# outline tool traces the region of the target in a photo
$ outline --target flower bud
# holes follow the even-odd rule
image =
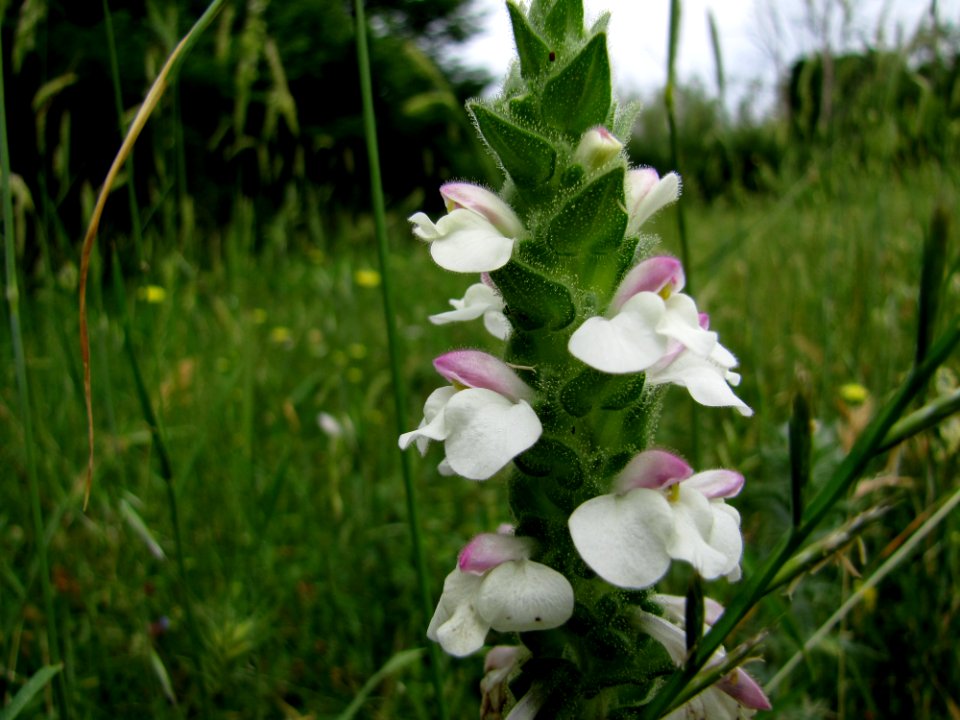
[[[617,138],[605,128],[600,125],[587,131],[583,136],[574,154],[574,161],[583,166],[588,172],[597,170],[621,152],[623,146]]]

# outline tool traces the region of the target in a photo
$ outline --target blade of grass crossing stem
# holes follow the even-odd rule
[[[936,319],[944,283],[944,269],[949,230],[949,214],[944,203],[940,201],[934,209],[929,228],[924,244],[919,295],[919,301],[916,356],[915,363],[919,365],[923,360],[935,331]]]
[[[363,0],[355,0],[357,48],[363,110],[364,129],[369,163],[374,220],[382,282],[381,287],[390,358],[397,430],[398,435],[406,430],[406,399],[401,370],[399,342],[394,311],[392,276],[390,272],[385,213],[373,103],[372,86],[364,6]],[[401,466],[406,498],[408,519],[425,622],[431,615],[431,598],[420,530],[415,492],[407,453],[400,453]],[[439,654],[436,644],[429,643],[430,666],[436,697],[436,705],[440,719],[446,720],[448,713],[444,697]]]
[[[0,710],[0,720],[14,720],[26,707],[36,694],[42,690],[51,679],[63,669],[62,663],[43,667],[35,673],[17,693],[8,705]]]
[[[11,174],[6,115],[2,39],[0,39],[0,176],[3,216],[5,272],[5,293],[10,315],[11,341],[23,428],[24,453],[29,489],[34,540],[34,551],[40,577],[52,665],[59,665],[61,652],[48,561],[39,480],[36,461],[30,395],[20,318],[20,303],[14,242],[15,234],[11,187],[10,182]],[[55,694],[61,717],[70,718],[68,683],[65,674],[60,673],[55,684]]]
[[[169,57],[149,90],[145,99],[136,115],[108,172],[101,189],[84,239],[81,254],[79,286],[79,324],[84,380],[84,389],[88,430],[88,461],[84,505],[86,510],[92,485],[94,461],[94,429],[92,405],[90,364],[90,348],[87,317],[86,292],[90,258],[107,198],[119,172],[125,163],[146,123],[182,62],[202,34],[225,4],[227,0],[213,0],[191,29],[178,44]]]
[[[681,6],[680,0],[671,0],[668,44],[667,79],[664,97],[669,129],[671,164],[674,171],[680,172],[677,129],[675,109],[676,75],[676,61],[680,38]],[[686,292],[692,295],[694,286],[692,278],[693,267],[688,244],[683,203],[675,203],[681,260],[685,269]],[[699,420],[699,412],[697,403],[690,403],[690,422],[689,443],[690,457],[694,467],[698,467],[700,463]]]
[[[771,588],[779,570],[820,523],[839,498],[846,492],[884,445],[885,440],[895,423],[914,399],[918,397],[937,368],[944,363],[960,342],[960,316],[954,318],[944,333],[931,347],[923,363],[914,369],[894,395],[874,417],[845,458],[806,510],[803,523],[783,538],[757,572],[748,578],[684,667],[669,677],[653,699],[644,709],[642,717],[646,720],[660,718],[669,708],[677,706],[687,698],[685,687],[736,626]]]

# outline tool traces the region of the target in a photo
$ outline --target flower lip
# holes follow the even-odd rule
[[[497,358],[487,353],[476,350],[460,350],[446,353],[434,359],[434,366],[438,373],[452,383],[472,388],[479,388],[491,390],[514,401],[525,400],[530,401],[535,393],[517,374],[514,370]]]
[[[523,231],[523,225],[511,207],[496,194],[480,186],[469,183],[451,182],[441,186],[440,191],[449,213],[458,208],[463,208],[482,216],[506,237],[516,239]]]
[[[623,494],[638,488],[665,489],[694,475],[693,470],[682,458],[663,450],[648,450],[635,455],[613,480],[614,493]]]
[[[685,285],[685,276],[681,263],[678,259],[667,256],[654,256],[641,262],[628,272],[619,285],[611,303],[611,310],[616,311],[620,309],[626,301],[640,292],[647,292],[660,293],[668,288],[670,293],[679,292]]]

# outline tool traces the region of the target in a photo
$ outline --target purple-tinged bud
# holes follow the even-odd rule
[[[757,710],[771,710],[772,706],[769,700],[757,682],[745,671],[741,668],[737,668],[734,672],[716,683],[716,687],[724,692],[745,707]]]

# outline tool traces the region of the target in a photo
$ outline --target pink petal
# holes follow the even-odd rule
[[[680,260],[667,256],[655,256],[641,262],[628,272],[619,285],[610,306],[615,312],[631,297],[640,292],[649,292],[658,293],[666,287],[670,287],[671,292],[679,292],[685,284],[685,277]]]
[[[534,395],[533,390],[518,376],[516,372],[499,359],[485,352],[473,350],[450,351],[436,358],[433,364],[438,373],[452,383],[472,388],[481,388],[494,391],[514,401],[522,399],[531,400]]]
[[[483,533],[473,538],[461,551],[458,556],[458,567],[461,572],[481,575],[504,562],[529,558],[533,548],[534,542],[531,538],[523,538],[505,534],[495,533]]]
[[[675,484],[693,475],[693,470],[682,458],[662,450],[647,450],[635,456],[614,479],[613,488],[616,493],[622,494],[637,488],[663,489]]]
[[[691,487],[699,490],[702,494],[711,499],[732,497],[737,495],[743,487],[745,481],[743,475],[735,471],[724,469],[717,469],[700,472],[688,478],[685,482],[685,487]]]
[[[467,183],[458,183],[454,182],[441,185],[440,192],[445,201],[448,211],[461,207],[480,215],[487,220],[506,237],[515,239],[523,232],[523,226],[519,219],[510,206],[506,203],[496,194],[480,186]]]

